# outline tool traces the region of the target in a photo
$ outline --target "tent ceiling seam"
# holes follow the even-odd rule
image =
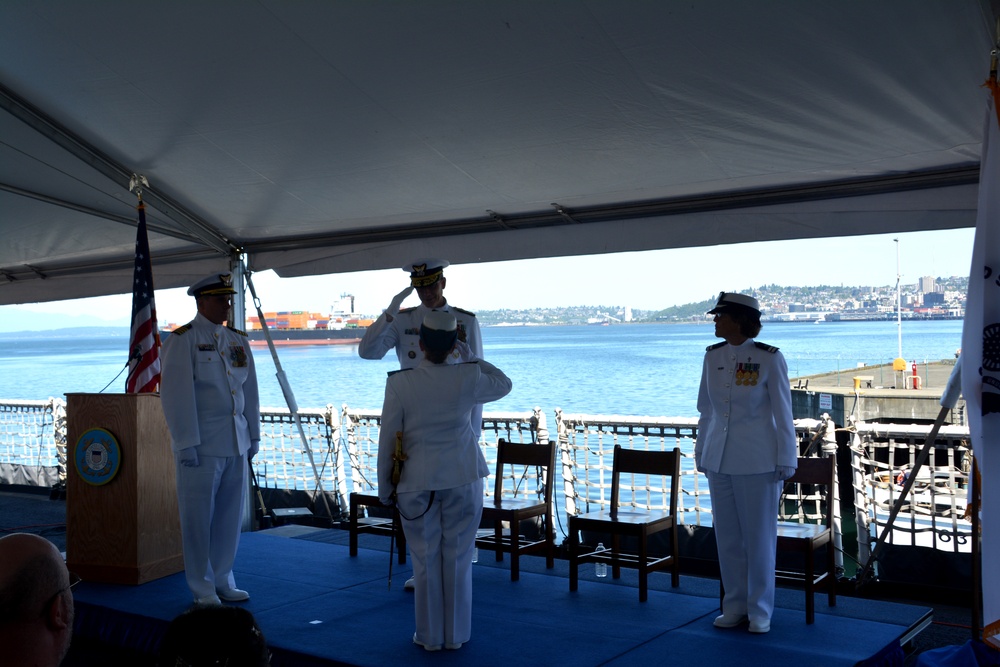
[[[16,195],[32,199],[114,222],[136,228],[137,224],[137,216],[126,216],[97,209],[22,188],[9,184],[0,182],[0,190]],[[153,223],[147,223],[147,231],[191,242],[199,242],[197,238],[187,233]]]
[[[129,170],[61,125],[0,82],[0,107],[26,124],[41,135],[70,153],[96,171],[127,191],[134,171]],[[146,203],[160,211],[180,225],[204,244],[222,254],[227,255],[240,250],[213,226],[186,210],[163,194],[152,188],[145,188],[144,195]]]
[[[94,274],[112,271],[133,270],[135,265],[134,255],[130,255],[127,259],[113,259],[100,262],[92,262],[76,264],[56,264],[45,267],[41,267],[25,264],[15,267],[0,267],[0,275],[9,282],[21,282],[25,280],[53,278],[66,276]],[[203,249],[197,251],[181,252],[156,255],[155,262],[157,266],[169,265],[193,261],[216,259],[220,254],[211,250]]]
[[[251,254],[348,245],[358,243],[385,243],[411,240],[433,236],[454,236],[507,230],[512,231],[578,224],[665,217],[677,215],[884,194],[898,192],[976,184],[979,179],[979,164],[964,164],[938,170],[834,181],[787,187],[749,190],[707,195],[578,208],[571,210],[553,203],[556,210],[501,217],[497,212],[487,210],[488,217],[432,222],[423,224],[356,230],[267,241],[245,241],[244,250]]]

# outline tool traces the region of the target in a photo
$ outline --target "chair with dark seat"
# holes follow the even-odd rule
[[[785,492],[779,513],[777,551],[779,560],[786,553],[800,554],[804,561],[804,572],[782,569],[781,562],[775,576],[780,581],[793,581],[804,585],[806,597],[806,622],[811,625],[814,621],[814,595],[817,585],[825,580],[829,606],[836,606],[836,577],[835,548],[833,536],[833,512],[835,481],[835,461],[834,457],[812,458],[799,457],[795,474],[785,482]],[[826,567],[817,575],[815,551],[825,547]],[[819,514],[804,512],[804,504],[808,501],[818,501]],[[794,517],[798,519],[794,521],[787,520]]]
[[[614,579],[620,578],[620,567],[634,568],[638,570],[640,603],[647,600],[647,577],[650,572],[670,569],[672,587],[679,586],[678,530],[676,520],[679,490],[681,454],[679,448],[668,451],[651,451],[627,449],[615,444],[613,457],[612,486],[609,508],[570,517],[568,543],[570,570],[570,591],[576,591],[578,587],[578,573],[580,564],[590,562],[611,563]],[[623,475],[629,475],[630,488],[653,488],[651,476],[664,476],[662,488],[665,494],[669,480],[669,498],[665,499],[666,509],[652,508],[647,510],[629,504],[621,505]],[[580,532],[587,532],[610,535],[611,550],[597,550],[580,542]],[[661,555],[650,553],[648,542],[650,536],[670,529],[669,554]],[[635,553],[622,551],[622,537],[636,544]],[[627,493],[630,504],[634,500],[634,490]],[[642,483],[636,481],[637,476],[644,479]]]
[[[552,515],[552,496],[554,484],[554,464],[555,444],[551,442],[540,444],[513,443],[499,438],[493,497],[483,504],[483,524],[492,524],[493,532],[476,538],[476,547],[495,551],[497,562],[502,561],[504,552],[511,555],[511,581],[519,580],[519,557],[526,554],[545,553],[547,568],[554,568],[555,548]],[[537,535],[528,537],[523,533],[521,521],[536,519]],[[503,532],[505,523],[508,527],[507,533]]]
[[[364,533],[376,534],[388,536],[395,534],[395,539],[398,552],[398,561],[401,565],[406,563],[406,542],[397,508],[384,506],[379,499],[378,495],[352,492],[349,501],[349,555],[353,557],[358,554],[358,535]]]

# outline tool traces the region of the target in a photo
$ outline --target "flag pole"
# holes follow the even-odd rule
[[[132,286],[132,302],[129,345],[128,370],[125,393],[148,393],[159,391],[160,367],[159,353],[160,343],[154,296],[154,285],[145,214],[145,205],[142,199],[143,187],[149,188],[148,180],[143,175],[133,174],[129,183],[129,189],[136,194],[138,201],[134,268]]]

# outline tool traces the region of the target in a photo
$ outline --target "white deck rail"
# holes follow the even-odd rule
[[[681,496],[678,500],[681,523],[692,526],[711,526],[711,502],[705,478],[694,469],[693,454],[698,419],[569,414],[557,409],[552,412],[559,453],[558,472],[554,476],[557,524],[564,537],[567,516],[607,505],[610,494],[611,455],[615,444],[633,448],[665,450],[678,446],[683,454]],[[314,495],[320,487],[330,495],[330,504],[345,517],[351,491],[374,492],[380,412],[328,405],[321,409],[301,410],[299,414],[321,479],[318,483],[288,410],[268,408],[262,412],[262,443],[254,466],[260,487],[304,491]],[[928,463],[919,474],[913,495],[900,513],[888,540],[892,545],[923,546],[945,551],[969,552],[971,525],[964,515],[970,458],[967,427],[942,427]],[[848,431],[851,467],[838,475],[851,475],[855,524],[859,527],[857,553],[848,556],[865,563],[876,538],[883,532],[886,520],[930,427],[859,423],[840,430]],[[46,401],[0,400],[0,487],[5,484],[51,487],[65,480],[67,456],[65,402],[59,398]],[[485,412],[481,443],[491,470],[495,470],[497,440],[502,437],[515,442],[546,442],[551,436],[544,409],[537,407],[525,412]],[[811,455],[833,455],[839,448],[820,420],[806,419],[795,423],[803,452],[811,448]],[[668,489],[651,485],[648,480],[635,480],[626,497],[636,506],[664,506]],[[812,521],[820,513],[796,499],[798,521]],[[493,491],[492,477],[483,486],[487,495]]]

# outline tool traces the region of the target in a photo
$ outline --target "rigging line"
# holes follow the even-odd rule
[[[311,447],[304,431],[299,414],[296,400],[283,370],[261,307],[261,303],[256,293],[251,276],[251,271],[245,266],[243,270],[247,286],[250,290],[253,302],[275,365],[277,378],[287,405],[297,428],[302,445],[312,468],[316,482],[312,496],[312,501],[315,502],[316,493],[320,492],[328,516],[333,520],[333,513],[323,486],[322,480],[314,459]]]
[[[950,407],[942,406],[938,416],[925,439],[923,446],[918,453],[911,469],[910,475],[905,481],[899,495],[894,504],[889,517],[875,543],[863,568],[857,575],[857,588],[864,584],[874,562],[880,554],[891,532],[896,519],[902,509],[908,495],[916,480],[918,472],[927,459],[930,451],[933,447],[940,429],[947,417]]]

